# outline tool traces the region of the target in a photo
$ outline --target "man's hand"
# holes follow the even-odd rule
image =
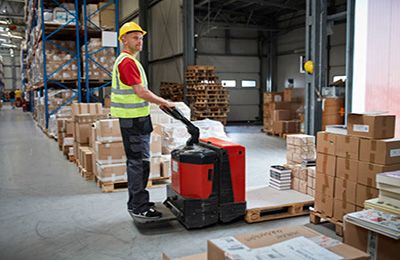
[[[167,101],[165,102],[159,105],[161,106],[158,107],[163,108],[174,108],[175,106],[176,105],[172,102],[169,102]]]

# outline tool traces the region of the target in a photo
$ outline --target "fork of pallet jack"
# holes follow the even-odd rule
[[[188,132],[191,136],[188,140],[186,144],[188,145],[186,146],[193,146],[193,144],[198,144],[199,142],[199,137],[200,133],[199,128],[195,126],[192,122],[185,117],[179,109],[160,106],[161,110],[175,119],[180,121],[186,125]]]

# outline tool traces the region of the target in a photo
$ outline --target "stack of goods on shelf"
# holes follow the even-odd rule
[[[115,26],[115,22],[116,18],[115,13],[115,5],[114,3],[110,3],[105,1],[106,2],[101,2],[98,4],[86,4],[87,16],[91,15],[90,16],[90,21],[92,22],[87,22],[87,26],[90,28],[96,29],[100,28],[103,30],[114,30]],[[81,24],[83,25],[83,18],[84,20],[83,13],[84,7],[82,6]],[[108,5],[105,7],[103,6]]]
[[[61,81],[66,80],[77,80],[77,61],[75,60],[71,62],[72,55],[66,51],[62,50],[51,44],[47,42],[46,45],[46,65],[47,75],[49,76],[58,69],[63,66],[58,72],[54,74],[48,79],[59,80]],[[31,69],[30,78],[30,82],[33,84],[43,81],[44,70],[43,61],[43,57],[42,53],[43,45],[40,43],[37,48],[35,54],[33,63]],[[71,50],[75,49],[75,41],[57,41],[55,40],[51,41],[65,49]],[[67,64],[64,66],[62,65]]]
[[[184,100],[184,91],[183,84],[178,83],[166,82],[161,82],[160,87],[160,94],[163,98],[176,102],[180,102]]]
[[[313,136],[301,134],[292,134],[287,136],[287,163],[288,164],[284,165],[292,170],[292,183],[291,187],[292,189],[311,196],[315,196],[315,160],[316,156],[315,143],[315,137]]]
[[[348,118],[347,134],[337,134],[325,132],[319,132],[317,136],[317,150],[316,199],[315,210],[337,221],[342,221],[344,215],[347,213],[360,210],[364,207],[365,200],[377,197],[378,193],[376,182],[376,174],[388,171],[400,170],[400,139],[393,139],[395,116],[372,113],[369,114],[350,114]]]
[[[58,7],[51,9],[47,9],[43,11],[44,22],[46,25],[50,25],[54,24],[55,25],[64,24],[71,20],[72,19],[74,19],[75,9],[75,5],[70,3],[71,4],[63,3]]]
[[[97,52],[90,56],[89,62],[88,64],[89,68],[88,69],[88,73],[89,79],[104,80],[110,80],[114,62],[115,62],[115,52],[114,48],[106,48]],[[88,52],[91,53],[102,48],[101,39],[97,38],[91,38],[88,44]],[[84,75],[86,75],[86,65],[85,46],[81,46],[83,61],[83,67]],[[102,67],[98,66],[99,63]]]
[[[190,105],[191,103],[192,116],[192,120],[201,120],[206,118],[216,120],[226,124],[227,120],[227,114],[229,111],[229,95],[227,91],[218,80],[214,66],[188,66],[186,73],[187,91],[187,95]]]
[[[291,187],[291,175],[292,171],[288,168],[286,168],[283,166],[278,165],[274,165],[270,167],[269,186],[275,189],[280,190],[289,190]]]
[[[278,92],[264,93],[264,113],[263,120],[264,130],[266,133],[283,135],[283,134],[294,133],[299,133],[301,129],[300,122],[301,117],[302,119],[302,111],[304,95],[304,88],[292,88],[290,89],[285,89],[284,92]]]
[[[74,123],[74,130],[73,134],[74,138],[74,155],[81,174],[86,179],[94,179],[93,171],[93,167],[91,157],[93,155],[93,151],[89,147],[89,141],[91,133],[91,127],[92,123],[99,119],[105,118],[105,117],[101,103],[74,103],[72,106],[72,119]]]

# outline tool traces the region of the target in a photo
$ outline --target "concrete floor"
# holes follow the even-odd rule
[[[290,225],[303,225],[308,223],[308,217],[300,217],[254,224],[247,224],[242,221],[226,225],[218,225],[199,230],[188,231],[176,222],[143,226],[136,226],[126,211],[127,192],[101,193],[93,182],[83,180],[77,172],[75,165],[67,161],[58,149],[57,142],[46,137],[36,125],[30,114],[4,107],[0,112],[0,255],[0,259],[97,259],[161,259],[161,253],[165,252],[169,257],[177,257],[206,251],[206,240],[214,238]],[[267,136],[259,131],[260,127],[228,127],[227,132],[232,141],[245,145],[247,150],[247,187],[266,185],[266,172],[270,164],[282,163],[285,161],[285,143],[282,139]],[[152,188],[150,198],[154,201],[163,201],[165,197],[165,188]],[[321,230],[331,236],[332,231]],[[324,228],[318,225],[318,229]]]

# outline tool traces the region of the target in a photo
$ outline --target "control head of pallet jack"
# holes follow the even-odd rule
[[[192,122],[185,117],[184,116],[180,110],[176,108],[172,108],[160,106],[160,109],[167,114],[175,119],[180,121],[186,125],[188,132],[191,136],[188,140],[186,144],[188,146],[193,146],[193,144],[198,144],[199,142],[199,137],[200,133],[199,128],[195,126]]]

